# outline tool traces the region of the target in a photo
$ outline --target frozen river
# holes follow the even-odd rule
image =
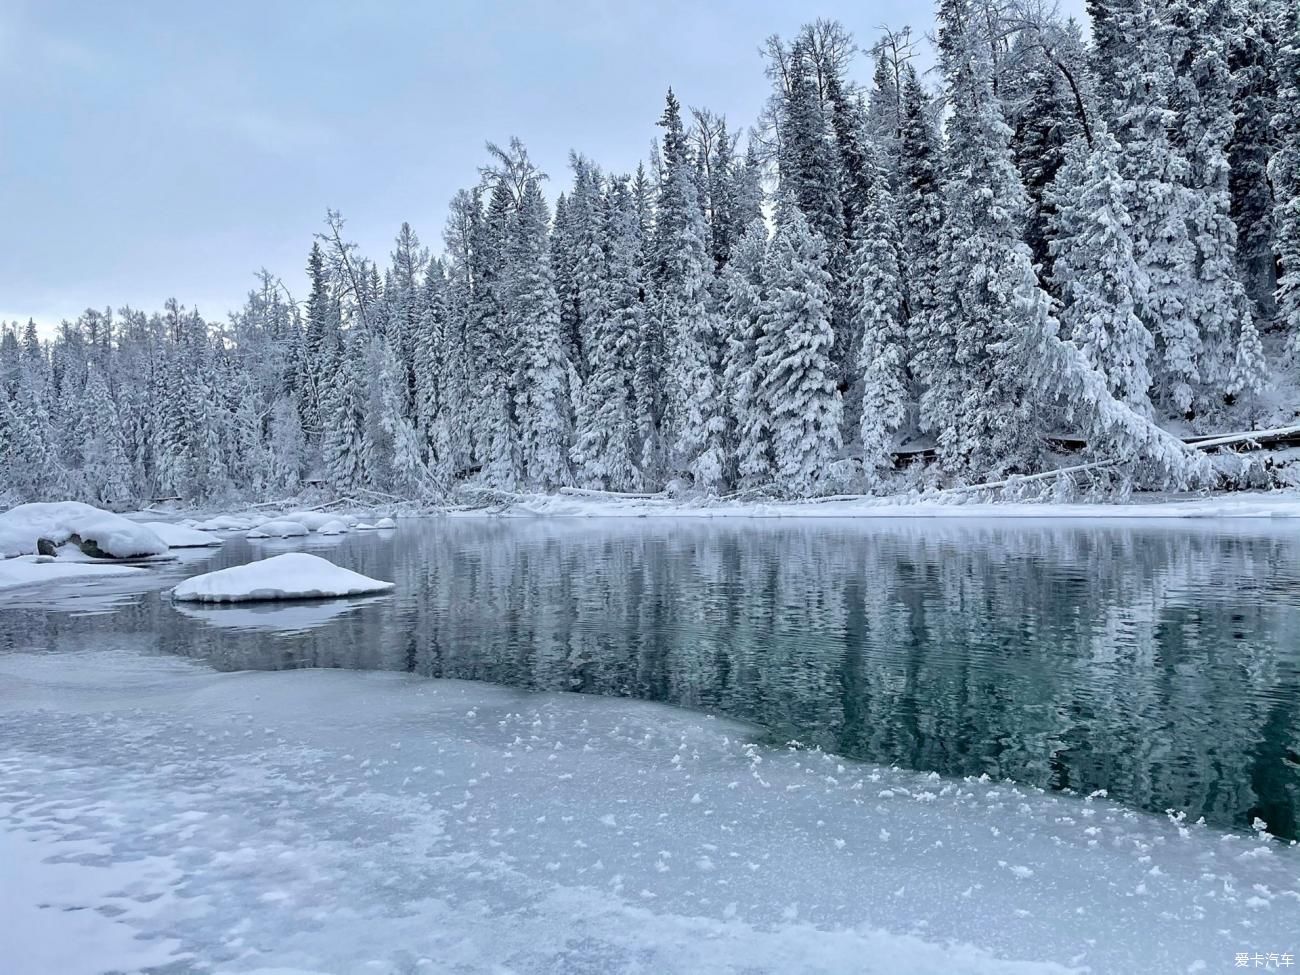
[[[1300,925],[1300,850],[1251,831],[1252,822],[1294,838],[1300,796],[1300,533],[1290,529],[906,522],[732,523],[433,520],[403,522],[398,532],[253,546],[241,539],[134,579],[0,595],[0,861],[7,865],[0,896],[0,970],[16,973],[181,972],[1228,971],[1240,952],[1295,956]],[[159,591],[187,575],[299,547],[398,586],[378,599],[251,608],[174,608]]]

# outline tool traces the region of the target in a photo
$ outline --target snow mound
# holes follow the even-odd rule
[[[363,522],[359,522],[353,526],[356,530],[374,530],[378,527],[373,524]]]
[[[65,581],[71,579],[92,579],[132,574],[142,572],[137,568],[91,561],[69,561],[28,555],[0,560],[0,590],[43,583]]]
[[[309,534],[308,528],[301,523],[296,521],[281,519],[266,522],[249,531],[246,537],[250,539],[299,537]]]
[[[373,579],[336,565],[320,557],[306,553],[286,553],[268,559],[215,571],[187,579],[172,590],[172,599],[180,601],[219,602],[328,598],[384,592],[394,588],[394,583]]]
[[[316,530],[318,534],[325,535],[335,535],[347,533],[351,530],[348,522],[342,519],[334,519],[322,525]]]
[[[289,513],[282,516],[283,520],[301,523],[309,532],[318,532],[325,526],[334,522],[343,520],[340,515],[320,512],[299,511]]]
[[[192,527],[204,531],[246,531],[255,527],[255,523],[246,519],[242,519],[231,516],[224,515],[196,523]]]
[[[389,517],[385,517],[376,522],[374,527],[377,529],[396,529],[397,527],[395,520]]]
[[[217,546],[221,544],[221,540],[208,533],[178,524],[159,522],[146,522],[141,524],[159,536],[169,548],[185,548]]]
[[[106,556],[114,558],[135,558],[163,554],[169,546],[148,527],[131,521],[123,517],[80,502],[51,502],[18,505],[0,516],[0,558],[36,553],[38,538],[48,538],[57,545],[66,544],[75,534],[84,542],[93,542]]]

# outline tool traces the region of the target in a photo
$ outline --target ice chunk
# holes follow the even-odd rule
[[[36,553],[38,540],[44,538],[59,546],[77,537],[87,554],[110,558],[138,558],[166,553],[168,545],[149,528],[120,516],[80,502],[51,502],[18,505],[0,516],[0,558]]]
[[[38,556],[21,556],[16,558],[0,559],[0,590],[21,586],[83,578],[91,579],[138,573],[143,570],[132,567],[93,561],[69,561]]]
[[[373,579],[336,565],[318,556],[300,553],[288,553],[251,563],[219,570],[187,579],[171,591],[173,599],[180,601],[219,602],[325,598],[384,592],[393,589],[394,583]]]
[[[309,533],[307,527],[296,521],[279,519],[266,522],[249,531],[246,537],[251,539],[268,538],[281,538],[305,536]]]
[[[169,548],[185,548],[217,546],[221,544],[221,540],[208,533],[181,525],[161,522],[146,522],[141,524],[159,536]]]

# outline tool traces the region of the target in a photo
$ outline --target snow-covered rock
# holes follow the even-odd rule
[[[95,561],[53,559],[42,556],[25,555],[14,558],[0,559],[0,590],[25,586],[79,579],[89,580],[123,575],[138,574],[144,570],[133,567]]]
[[[390,517],[384,517],[375,523],[375,529],[396,529],[397,527],[395,520]]]
[[[178,524],[159,522],[146,522],[141,524],[159,536],[169,548],[185,548],[217,546],[221,544],[221,540],[210,533],[201,531]]]
[[[323,524],[316,530],[318,534],[325,535],[336,535],[346,533],[350,531],[350,526],[344,519],[335,519]]]
[[[171,591],[172,599],[182,601],[217,602],[327,598],[385,592],[394,588],[394,583],[373,579],[336,565],[323,558],[306,553],[286,553],[268,559],[215,571],[187,579]]]
[[[363,522],[359,522],[353,526],[357,531],[368,530],[374,530],[378,527],[373,524]]]
[[[44,538],[59,546],[71,541],[78,541],[83,548],[90,548],[89,554],[103,553],[104,558],[136,558],[162,554],[168,550],[167,544],[151,529],[120,516],[80,502],[23,503],[0,515],[0,557],[6,558],[19,555],[36,553],[38,540]]]
[[[309,534],[308,528],[299,522],[285,519],[278,519],[266,522],[249,531],[246,537],[250,539],[299,537]]]

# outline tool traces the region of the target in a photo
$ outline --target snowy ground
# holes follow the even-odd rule
[[[768,972],[1012,973],[1229,971],[1238,952],[1295,953],[1300,947],[1300,848],[1141,815],[1105,801],[1046,794],[1002,783],[964,782],[846,763],[821,754],[753,747],[746,727],[650,704],[376,674],[319,671],[219,674],[173,659],[90,653],[0,655],[0,864],[0,970],[7,975],[89,975],[106,971],[335,973]]]
[[[912,501],[896,498],[867,499],[855,498],[763,503],[720,500],[706,501],[679,500],[662,497],[620,498],[610,495],[564,493],[523,498],[508,506],[457,512],[458,517],[491,514],[530,516],[608,517],[636,517],[659,516],[710,518],[951,518],[1134,519],[1300,518],[1300,491],[1277,491],[1182,497],[1154,497],[1127,503],[1083,503],[1067,504],[1032,502],[963,503],[961,496]]]

